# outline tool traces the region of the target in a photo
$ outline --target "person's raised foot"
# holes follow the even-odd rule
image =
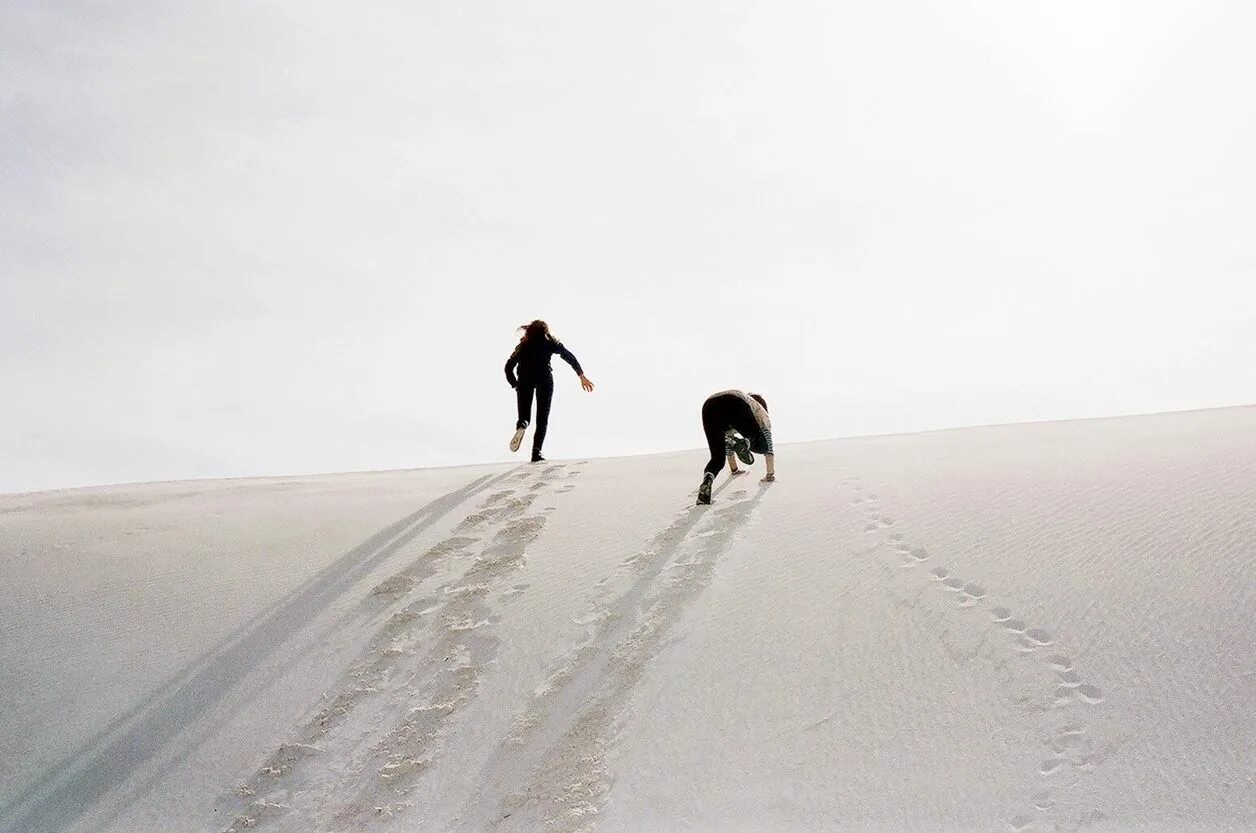
[[[747,474],[749,472],[744,469],[734,469],[729,473],[734,477]]]
[[[698,505],[709,505],[711,502],[711,493],[715,475],[710,472],[706,473],[698,491],[697,502]]]
[[[746,440],[740,437],[733,440],[732,444],[732,448],[738,459],[744,464],[748,466],[753,465],[754,461],[754,457]]]
[[[522,427],[517,428],[510,442],[509,447],[511,452],[517,452],[520,446],[526,430],[526,424]]]
[[[544,462],[547,460],[540,454],[534,452],[531,458],[531,462],[535,463],[540,462]]]

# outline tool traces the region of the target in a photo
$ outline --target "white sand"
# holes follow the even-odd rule
[[[729,831],[1256,831],[1256,407],[1110,420],[1014,426],[781,446],[776,485],[722,475],[713,507],[691,506],[705,453],[333,477],[161,484],[0,497],[0,831]]]

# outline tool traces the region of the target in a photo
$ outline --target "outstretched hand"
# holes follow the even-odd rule
[[[587,392],[592,392],[594,388],[594,384],[589,380],[587,376],[582,374],[579,376],[582,388]]]

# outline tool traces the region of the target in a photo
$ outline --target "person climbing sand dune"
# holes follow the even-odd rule
[[[546,436],[554,386],[551,362],[553,355],[557,354],[572,367],[578,376],[582,387],[587,392],[592,392],[595,386],[584,373],[579,361],[563,344],[552,335],[546,322],[539,319],[519,327],[524,333],[505,365],[506,379],[516,391],[518,412],[515,432],[510,442],[510,451],[517,451],[531,422],[533,398],[536,402],[536,420],[534,428],[531,461],[543,462],[542,449]]]
[[[710,452],[710,459],[704,470],[704,476],[698,492],[697,504],[710,504],[714,479],[723,468],[726,457],[732,476],[744,473],[736,466],[739,458],[746,466],[753,465],[755,453],[763,454],[766,470],[763,482],[774,482],[774,455],[770,422],[765,399],[759,394],[730,390],[710,395],[702,406],[702,421]]]

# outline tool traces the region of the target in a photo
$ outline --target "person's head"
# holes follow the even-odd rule
[[[549,339],[551,336],[547,323],[543,320],[537,319],[519,327],[523,332],[521,339],[521,343],[532,342]]]
[[[753,399],[761,405],[766,412],[769,409],[765,400],[760,394],[754,393],[749,393],[748,396]]]

